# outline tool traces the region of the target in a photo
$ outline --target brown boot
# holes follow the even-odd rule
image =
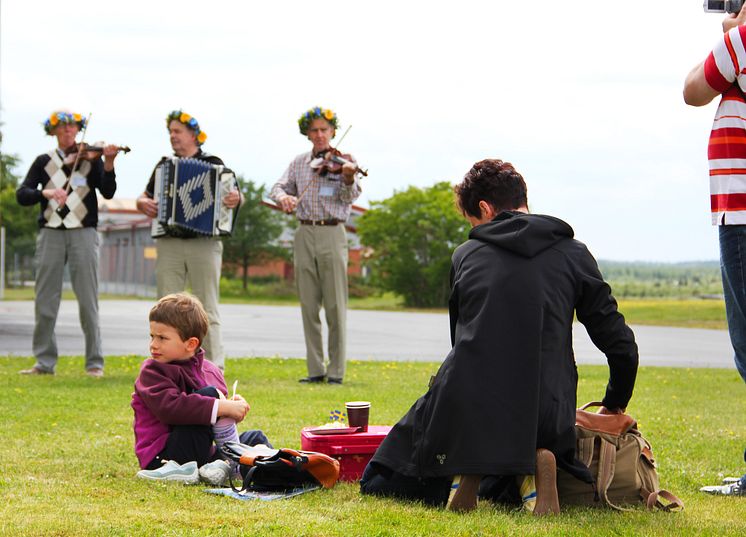
[[[473,510],[477,505],[477,495],[482,476],[480,475],[458,475],[454,477],[446,509],[457,512],[465,512]]]
[[[554,454],[550,451],[542,448],[537,450],[536,461],[536,472],[535,479],[537,495],[534,511],[534,516],[540,516],[550,514],[558,514],[560,511],[558,496],[556,477],[557,472]]]

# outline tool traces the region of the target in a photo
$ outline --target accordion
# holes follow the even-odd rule
[[[155,238],[167,235],[179,237],[194,235],[211,236],[231,236],[235,210],[223,206],[223,198],[236,186],[235,174],[223,166],[211,164],[197,159],[172,157],[163,161],[156,167],[154,182],[154,199],[157,204],[157,216],[152,223],[151,235]]]

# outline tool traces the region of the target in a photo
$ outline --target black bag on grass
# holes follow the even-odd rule
[[[235,442],[228,442],[220,447],[225,456],[239,464],[243,484],[239,490],[231,483],[231,488],[238,493],[245,490],[258,491],[286,491],[310,485],[320,485],[327,489],[333,487],[339,477],[339,462],[323,453],[300,451],[285,448],[274,449],[263,446],[249,446]]]

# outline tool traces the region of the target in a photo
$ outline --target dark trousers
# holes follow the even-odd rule
[[[444,506],[447,502],[450,491],[452,479],[448,478],[420,478],[407,476],[375,463],[369,463],[366,467],[360,482],[360,489],[363,494],[392,497],[415,501],[420,501],[430,506]]]
[[[391,497],[414,501],[420,501],[429,506],[441,507],[446,505],[451,488],[452,478],[444,477],[420,478],[404,475],[379,464],[369,463],[366,468],[360,481],[361,493],[366,494]],[[480,498],[511,505],[519,505],[521,500],[515,476],[485,476],[481,482],[478,494]]]
[[[212,425],[177,425],[172,427],[165,448],[147,465],[146,469],[159,469],[165,460],[172,460],[180,464],[192,461],[196,461],[199,467],[222,457],[213,444],[214,439]],[[261,430],[251,430],[243,432],[239,437],[240,442],[247,445],[265,444],[272,447],[267,438]],[[218,391],[211,385],[194,392],[199,394],[219,398]]]

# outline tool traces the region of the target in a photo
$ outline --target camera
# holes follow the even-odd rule
[[[714,13],[728,13],[735,14],[739,13],[744,3],[744,0],[704,0],[703,8],[705,12]]]

